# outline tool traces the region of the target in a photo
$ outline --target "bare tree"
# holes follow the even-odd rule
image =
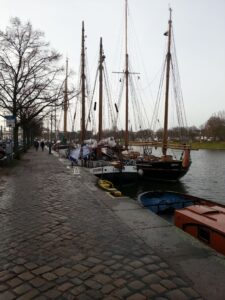
[[[52,106],[64,94],[60,92],[61,90],[62,80],[60,76],[62,73],[62,69],[58,64],[60,57],[59,53],[49,48],[49,43],[44,41],[44,34],[37,30],[33,30],[31,23],[22,24],[18,18],[12,18],[10,22],[10,26],[6,28],[5,32],[0,31],[0,108],[2,111],[1,115],[6,114],[10,114],[15,117],[14,138],[14,150],[17,154],[18,146],[18,130],[19,126],[29,126],[30,122],[47,108]]]

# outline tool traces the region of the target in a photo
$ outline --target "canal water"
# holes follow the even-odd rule
[[[190,194],[194,196],[201,197],[210,200],[225,204],[225,150],[199,150],[197,151],[192,151],[191,154],[192,164],[187,174],[177,182],[158,182],[143,180],[139,180],[138,184],[134,184],[120,187],[120,189],[124,195],[126,195],[134,199],[137,199],[138,194],[147,191],[151,190],[174,191]]]

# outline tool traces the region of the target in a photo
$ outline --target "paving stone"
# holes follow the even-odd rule
[[[60,297],[61,294],[62,293],[55,289],[52,289],[48,290],[45,294],[45,296],[49,297],[51,299],[55,299],[59,297]]]
[[[47,297],[43,295],[42,295],[35,297],[35,300],[47,300]],[[48,299],[49,299],[49,298],[48,297]]]
[[[172,300],[176,299],[177,300],[189,300],[190,298],[184,294],[181,290],[178,289],[170,291],[164,295],[169,299]]]
[[[23,272],[25,273],[22,273],[18,275],[22,280],[27,281],[32,280],[30,279],[34,278],[34,275],[32,273],[28,272]]]
[[[22,284],[23,282],[20,278],[16,277],[12,279],[7,281],[7,284],[11,287],[13,288],[17,286]]]
[[[55,287],[56,284],[53,282],[48,282],[42,285],[38,288],[40,292],[46,292],[46,291],[51,289]]]
[[[145,287],[145,284],[143,282],[137,280],[130,282],[128,285],[128,287],[134,290],[139,290]]]
[[[86,271],[88,272],[83,273],[78,276],[81,280],[87,280],[88,278],[92,278],[94,275],[90,272]]]
[[[14,276],[16,275],[11,272],[6,272],[8,273],[4,273],[6,274],[0,277],[0,283],[3,283],[14,277],[16,277]]]
[[[155,273],[162,278],[168,278],[169,276],[166,272],[162,270],[159,270]]]
[[[86,293],[84,293],[80,295],[77,297],[77,300],[94,300],[90,297],[92,296],[90,296]]]
[[[103,264],[107,266],[111,266],[116,264],[116,261],[114,260],[106,260],[106,262],[105,260]]]
[[[80,264],[76,264],[78,265],[73,266],[73,270],[75,270],[81,273],[81,272],[85,272],[89,269],[88,268]]]
[[[97,265],[90,269],[92,270],[89,270],[93,273],[97,273],[103,270],[105,267],[104,265],[100,264],[101,265]]]
[[[142,268],[137,268],[139,269],[135,269],[133,272],[133,274],[135,274],[137,276],[142,277],[146,276],[149,272]]]
[[[13,289],[13,290],[17,295],[21,295],[27,292],[33,288],[29,285],[30,284],[24,283]]]
[[[153,272],[158,270],[161,268],[156,264],[150,264],[146,266],[146,269],[151,272]]]
[[[144,289],[141,290],[143,291],[141,291],[144,296],[146,296],[147,299],[156,299],[154,297],[156,296],[156,292],[155,292],[152,290],[148,288]]]
[[[122,278],[118,278],[117,280],[113,281],[113,285],[117,286],[115,287],[120,287],[124,286],[127,282],[126,280]]]
[[[186,288],[181,288],[181,292],[182,291],[188,296],[191,298],[192,296],[192,298],[196,298],[200,296],[199,295],[193,288],[189,287],[184,287]]]
[[[158,294],[160,294],[164,293],[167,289],[163,286],[160,284],[152,284],[151,283],[150,288]]]
[[[57,277],[54,273],[48,272],[49,273],[44,273],[42,276],[43,278],[49,281],[55,280]]]
[[[125,257],[121,255],[116,254],[118,255],[112,255],[112,259],[119,260],[121,260]]]
[[[38,267],[35,263],[30,262],[25,264],[24,263],[24,267],[30,270],[32,270]]]
[[[73,283],[73,285],[77,286],[82,284],[84,282],[78,278],[73,278],[69,280]]]
[[[125,299],[129,300],[146,300],[146,296],[143,295],[139,293],[137,293],[135,294],[130,296]]]
[[[18,298],[16,299],[19,300],[28,300],[33,299],[35,298],[36,300],[36,296],[40,293],[37,289],[33,289],[31,290]]]
[[[114,286],[111,284],[105,284],[102,288],[101,290],[103,294],[108,294],[111,293],[114,289],[115,291],[115,286]]]
[[[36,269],[32,270],[32,274],[33,273],[36,275],[40,275],[48,272],[52,270],[52,267],[46,266],[42,266]]]
[[[31,285],[35,287],[39,287],[45,284],[46,282],[47,281],[39,277],[35,277],[37,278],[32,279],[30,282]]]
[[[0,279],[3,275],[4,276],[9,273],[8,272],[7,270],[2,270],[4,271],[0,271]]]
[[[162,279],[158,278],[160,277],[154,274],[150,274],[141,279],[146,283],[149,284],[161,282],[159,281]]]
[[[125,298],[131,295],[131,291],[126,287],[123,288],[115,291],[114,291],[113,295],[114,295],[120,298],[125,299],[127,299]]]
[[[187,284],[184,280],[180,279],[182,278],[174,277],[173,280],[174,283],[181,287],[182,285],[182,287],[185,286],[183,287],[187,286]]]
[[[26,262],[26,260],[22,258],[17,258],[15,261],[16,264],[20,265],[24,265]]]
[[[85,281],[84,284],[90,288],[93,289],[97,290],[101,288],[102,286],[102,285],[98,283],[98,282],[94,280],[89,279]]]
[[[91,262],[95,264],[95,265],[98,264],[99,264],[103,261],[98,258],[94,257],[90,257],[86,260],[89,262]]]
[[[98,290],[89,290],[85,293],[88,293],[86,294],[92,298],[90,299],[94,299],[92,300],[97,299],[95,300],[103,299],[103,294]]]
[[[139,261],[133,261],[128,264],[135,268],[139,268],[143,266],[145,264],[143,262]]]
[[[0,284],[0,292],[2,292],[8,289],[8,286],[4,284]]]
[[[76,296],[82,293],[86,290],[86,287],[84,285],[80,285],[70,290],[71,293],[75,296]]]
[[[79,272],[75,271],[73,271],[69,273],[66,275],[70,278],[74,278],[78,276]]]
[[[172,280],[164,279],[160,281],[161,284],[168,289],[176,289],[177,287],[177,286]]]
[[[0,294],[0,300],[11,300],[16,299],[15,293],[14,295],[11,291],[7,291]]]
[[[55,281],[58,285],[61,284],[66,283],[64,282],[68,282],[68,277],[64,276],[60,277],[58,277]]]
[[[68,282],[65,283],[61,285],[57,286],[57,289],[62,292],[64,292],[71,288],[72,286],[73,288],[73,284]]]
[[[100,284],[104,284],[103,285],[110,282],[111,281],[112,281],[111,277],[110,277],[107,275],[103,274],[99,273],[101,274],[96,274],[93,279],[100,283]]]

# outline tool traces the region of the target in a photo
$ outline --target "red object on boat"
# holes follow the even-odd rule
[[[202,241],[209,246],[219,252],[225,255],[225,207],[219,204],[211,205],[203,204],[197,205],[192,205],[188,207],[181,209],[175,211],[174,221],[175,225],[183,230],[188,233]]]

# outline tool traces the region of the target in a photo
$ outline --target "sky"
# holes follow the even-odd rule
[[[165,38],[163,34],[168,28],[169,4],[173,11],[173,26],[183,95],[187,118],[188,126],[201,126],[215,113],[225,110],[225,0],[128,0],[129,9],[128,22],[128,51],[131,55],[133,70],[140,72],[141,86],[146,104],[146,110],[149,114],[156,95],[156,79],[161,68],[165,45]],[[111,78],[113,71],[123,71],[117,64],[118,58],[122,54],[120,40],[124,30],[124,0],[0,0],[0,30],[5,30],[11,17],[19,17],[22,22],[31,21],[33,28],[45,32],[45,40],[50,42],[50,46],[58,51],[63,55],[62,62],[69,58],[69,67],[75,71],[74,80],[76,85],[79,69],[81,45],[81,25],[84,20],[85,28],[87,53],[91,84],[93,84],[97,66],[99,47],[99,38],[103,37],[103,45],[106,58],[107,68]],[[135,49],[133,55],[133,45]]]

